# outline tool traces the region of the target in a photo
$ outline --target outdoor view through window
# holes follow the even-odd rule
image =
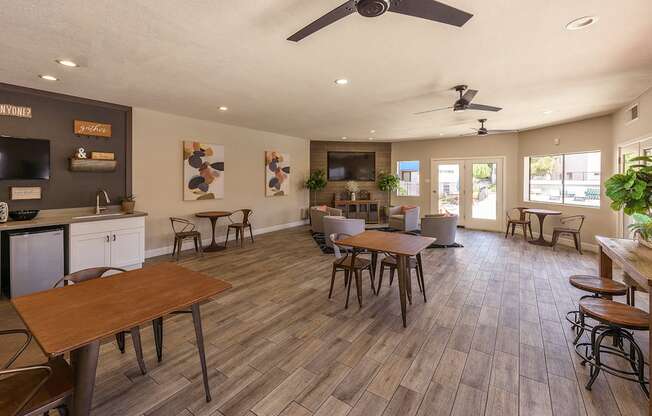
[[[397,164],[397,170],[400,181],[400,185],[396,193],[400,196],[419,196],[419,175],[420,161],[399,161]]]
[[[541,202],[559,204],[578,205],[600,207],[600,186],[601,152],[590,152],[588,153],[579,153],[529,157],[525,157],[525,167],[528,180],[525,187],[526,199],[533,202]]]

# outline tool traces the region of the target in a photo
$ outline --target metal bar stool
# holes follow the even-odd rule
[[[573,286],[586,292],[590,292],[592,294],[582,296],[580,300],[591,298],[600,298],[616,296],[627,296],[627,303],[633,306],[633,299],[631,304],[629,299],[633,297],[633,290],[626,285],[612,279],[607,279],[596,276],[586,275],[574,275],[569,277],[569,283]],[[577,343],[583,334],[585,330],[591,331],[592,327],[586,324],[578,310],[571,311],[566,314],[566,320],[570,323],[576,334],[573,344]]]
[[[632,331],[636,330],[649,331],[649,313],[632,306],[602,298],[586,298],[579,301],[579,313],[582,320],[588,317],[600,322],[591,329],[590,342],[583,342],[575,345],[575,351],[582,358],[581,365],[590,364],[590,377],[585,387],[590,391],[601,370],[620,378],[638,383],[645,394],[649,396],[649,380],[645,376],[645,368],[646,364],[642,350],[635,340]],[[621,358],[629,363],[631,371],[619,369],[603,361],[604,354]],[[613,337],[613,346],[602,344],[606,337]],[[630,348],[625,348],[625,340]]]

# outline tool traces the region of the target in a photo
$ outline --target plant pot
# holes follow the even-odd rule
[[[649,241],[639,237],[637,239],[638,244],[649,249],[652,249],[652,242]]]
[[[122,201],[121,203],[121,207],[122,211],[128,214],[130,214],[134,213],[135,205],[135,201]]]

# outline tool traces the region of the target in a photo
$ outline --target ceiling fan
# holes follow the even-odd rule
[[[459,99],[455,102],[453,106],[445,107],[414,113],[416,115],[438,111],[452,109],[456,112],[468,110],[475,110],[496,112],[501,110],[502,108],[479,104],[470,103],[478,92],[477,90],[468,89],[467,85],[456,85],[453,89],[459,93]]]
[[[476,133],[467,134],[466,136],[481,136],[493,134],[507,133],[511,133],[518,132],[518,130],[488,130],[484,125],[487,120],[487,119],[482,118],[484,119],[478,119],[478,122],[480,122],[480,128],[478,129],[473,128],[471,129],[476,131]]]
[[[365,17],[377,17],[388,11],[392,12],[426,19],[459,27],[463,26],[473,15],[442,3],[432,0],[348,0],[343,4],[303,28],[291,36],[287,40],[297,42],[319,30],[355,12]]]

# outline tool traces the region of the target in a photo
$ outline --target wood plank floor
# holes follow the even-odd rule
[[[191,318],[180,314],[165,320],[164,362],[156,363],[151,326],[141,329],[148,374],[140,375],[129,341],[127,354],[121,355],[112,341],[102,345],[92,415],[332,416],[537,415],[646,415],[647,400],[637,385],[602,374],[590,392],[583,388],[589,370],[579,365],[571,344],[572,335],[564,318],[566,312],[575,308],[580,294],[566,283],[569,274],[597,272],[597,257],[589,253],[582,256],[565,248],[554,251],[489,232],[460,231],[458,239],[466,248],[427,250],[424,254],[428,303],[417,295],[408,310],[408,328],[402,329],[396,283],[390,288],[386,277],[379,297],[371,294],[368,280],[364,280],[364,306],[360,310],[353,295],[350,309],[344,310],[343,277],[337,279],[333,299],[327,299],[332,257],[321,253],[304,226],[257,237],[256,244],[207,255],[202,259],[187,257],[180,264],[232,283],[235,288],[202,307],[203,321],[213,401],[205,403]],[[21,326],[7,301],[0,302],[0,328]],[[41,361],[37,347],[32,346],[20,363]],[[647,334],[637,334],[644,351],[648,351]],[[8,354],[10,343],[0,343],[0,356]],[[638,306],[649,308],[643,296],[639,294]]]

